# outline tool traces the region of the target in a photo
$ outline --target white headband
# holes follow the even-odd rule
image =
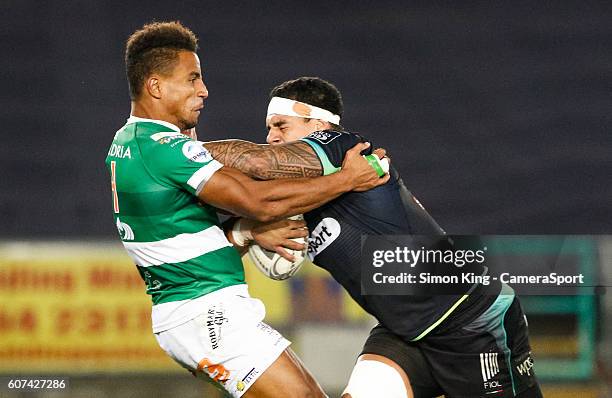
[[[277,97],[273,97],[270,101],[267,111],[267,117],[274,115],[279,115],[294,116],[306,118],[323,120],[333,124],[339,125],[340,120],[340,116],[332,113],[324,109],[311,105],[285,98]]]

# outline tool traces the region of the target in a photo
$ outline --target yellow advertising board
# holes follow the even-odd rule
[[[119,242],[104,244],[66,243],[0,243],[0,374],[17,371],[34,373],[51,372],[100,372],[183,371],[158,347],[151,329],[151,300],[145,293],[145,286],[133,264]],[[280,282],[270,280],[254,269],[247,261],[246,269],[251,295],[263,300],[267,308],[266,321],[274,325],[286,325],[293,321],[291,284],[287,281]],[[354,308],[352,301],[348,300],[343,311],[345,320],[356,319],[363,315]],[[327,275],[310,264],[309,268],[300,272],[306,275],[315,274],[327,279]]]
[[[62,372],[112,370],[124,371],[159,370],[179,370],[158,346],[151,331],[150,313],[151,309],[150,298],[145,294],[144,285],[134,265],[119,245],[19,244],[0,245],[0,371]]]

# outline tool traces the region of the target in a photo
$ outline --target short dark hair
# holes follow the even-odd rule
[[[198,45],[198,39],[192,31],[177,21],[172,22],[155,22],[145,25],[130,36],[126,42],[125,58],[126,70],[129,86],[131,99],[135,100],[140,96],[145,80],[153,73],[169,74],[178,61],[178,52],[183,51],[196,52]]]
[[[341,95],[339,91],[333,84],[318,77],[300,77],[296,79],[287,81],[273,88],[269,94],[270,98],[275,97],[279,97],[291,99],[322,108],[342,117],[343,113],[343,103]]]

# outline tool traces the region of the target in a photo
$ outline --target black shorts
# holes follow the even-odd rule
[[[380,324],[372,330],[362,350],[362,354],[376,354],[384,356],[396,362],[408,374],[415,398],[428,398],[444,395],[448,398],[467,398],[484,397],[499,398],[514,397],[528,390],[533,391],[535,395],[530,394],[525,396],[540,396],[533,368],[533,361],[528,340],[527,323],[519,301],[514,295],[501,295],[488,309],[469,324],[460,325],[444,322],[436,329],[422,339],[416,342],[405,342]]]

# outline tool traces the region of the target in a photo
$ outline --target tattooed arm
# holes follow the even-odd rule
[[[239,140],[224,140],[220,141],[213,141],[204,143],[205,148],[211,153],[214,158],[226,166],[235,168],[256,179],[265,180],[284,178],[315,177],[323,175],[323,169],[320,160],[313,150],[307,143],[299,141],[280,145],[255,144],[247,141]]]

